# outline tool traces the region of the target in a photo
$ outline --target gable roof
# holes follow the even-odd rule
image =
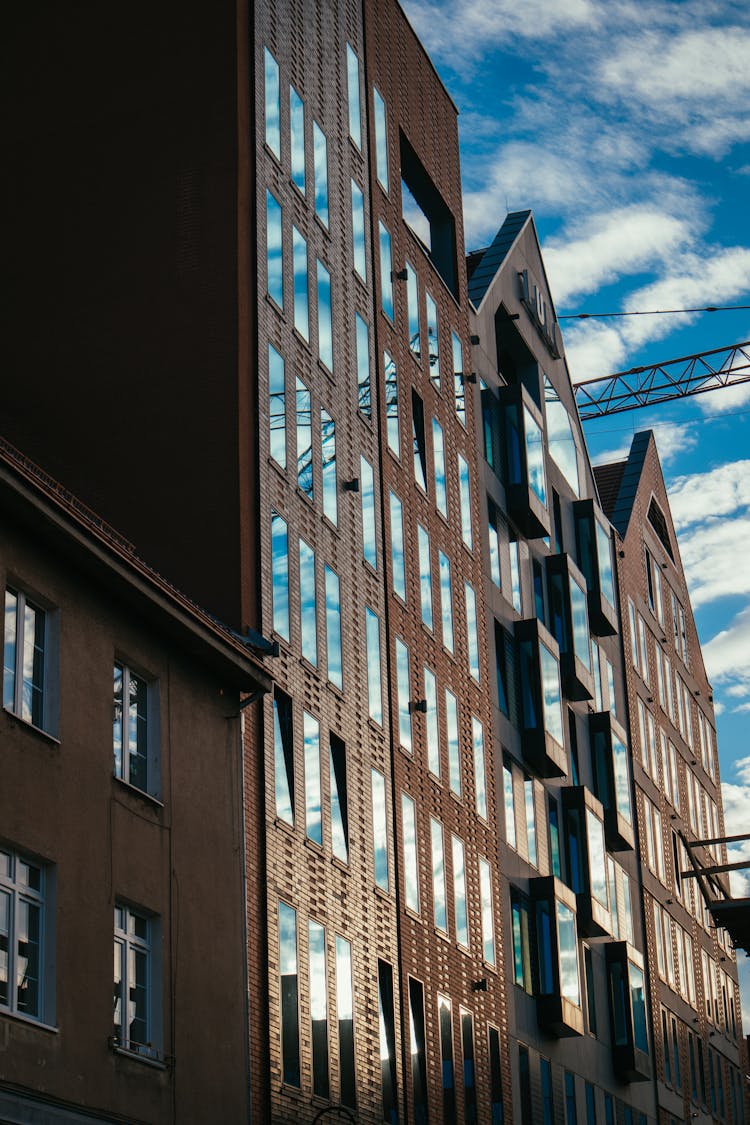
[[[509,213],[506,218],[491,245],[484,250],[470,255],[470,272],[468,284],[469,298],[477,309],[492,281],[524,227],[531,217],[532,212],[527,210]],[[477,254],[481,254],[479,260],[475,261]]]
[[[623,462],[595,467],[594,472],[603,509],[613,525],[623,538],[627,531],[649,444],[654,439],[651,429],[635,433],[627,460]],[[616,477],[619,473],[620,480],[615,490]]]

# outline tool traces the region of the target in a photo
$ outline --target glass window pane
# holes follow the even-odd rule
[[[544,384],[548,445],[549,453],[570,486],[575,496],[579,497],[579,479],[577,453],[571,422],[567,411],[561,402],[557,392],[545,374]]]
[[[313,128],[314,161],[315,199],[315,210],[318,217],[327,228],[329,224],[328,191],[328,171],[327,138],[318,124],[314,121]]]
[[[374,860],[375,881],[377,886],[386,891],[389,889],[386,806],[385,776],[378,771],[372,768],[372,792],[373,826]]]
[[[457,697],[447,688],[445,694],[447,741],[449,772],[449,782],[451,790],[460,798],[462,791],[461,766],[460,755],[458,706]]]
[[[265,85],[265,136],[266,144],[276,157],[280,159],[280,85],[278,64],[266,47],[264,53]]]
[[[335,423],[327,411],[321,410],[321,417],[322,483],[323,491],[323,513],[333,524],[337,525],[337,483]]]
[[[406,599],[405,565],[403,527],[403,513],[401,501],[394,493],[390,491],[390,517],[392,577],[394,593],[404,600]]]
[[[430,545],[428,531],[418,524],[418,541],[420,576],[421,620],[431,630],[433,626]]]
[[[343,689],[340,585],[339,576],[326,564],[325,572],[326,614],[327,668],[329,681],[339,688]]]
[[[545,730],[562,746],[564,745],[563,724],[561,694],[558,662],[552,653],[541,641],[539,645],[542,685],[542,693]]]
[[[286,469],[286,405],[285,382],[285,366],[283,357],[269,343],[269,411],[270,433],[270,455],[282,469]]]
[[[365,225],[364,200],[363,194],[356,182],[352,179],[351,187],[353,248],[353,267],[361,279],[366,282],[367,277],[366,262]]]
[[[322,846],[321,784],[319,721],[305,711],[303,718],[303,736],[304,748],[305,782],[306,832],[307,838]]]
[[[459,490],[462,534],[463,542],[471,550],[473,545],[471,500],[471,496],[469,472],[469,467],[463,456],[459,453],[458,458],[459,482]],[[499,574],[499,557],[498,559],[498,576]],[[497,585],[501,585],[498,577]]]
[[[410,349],[417,358],[421,358],[421,346],[420,331],[418,285],[416,272],[409,262],[405,262],[405,267],[407,275],[406,286],[408,333]]]
[[[312,428],[311,395],[309,390],[301,380],[296,378],[296,435],[297,483],[300,490],[312,500],[313,496]]]
[[[478,682],[480,681],[479,646],[478,637],[478,630],[476,604],[476,596],[472,586],[466,581],[465,586],[465,598],[469,670],[472,677]]]
[[[483,955],[486,962],[491,965],[495,964],[494,920],[493,911],[491,869],[489,863],[480,856],[479,861],[480,887],[482,912],[481,916],[482,920]]]
[[[434,475],[435,487],[435,502],[438,510],[447,518],[448,514],[444,442],[444,437],[442,428],[437,420],[433,418],[432,422]]]
[[[439,726],[437,700],[437,689],[436,678],[433,672],[425,666],[424,672],[425,702],[426,700],[425,734],[427,748],[428,768],[435,776],[439,777],[441,772],[439,734]]]
[[[602,823],[590,809],[586,809],[586,824],[589,859],[589,871],[591,894],[605,909],[609,909],[604,837],[604,828]]]
[[[355,313],[357,374],[358,386],[358,409],[367,417],[371,416],[371,389],[370,370],[369,337],[368,325],[361,316]]]
[[[348,864],[348,793],[346,779],[346,753],[345,744],[331,733],[329,752],[332,846],[333,856]]]
[[[272,572],[273,594],[273,625],[274,631],[289,641],[289,579],[288,534],[286,521],[276,513],[272,513],[271,525],[272,539]]]
[[[434,920],[436,928],[447,933],[446,887],[445,878],[443,836],[443,828],[441,822],[431,817],[431,844]]]
[[[374,478],[372,466],[367,462],[365,458],[361,457],[360,462],[363,541],[363,552],[365,560],[375,569],[377,569],[377,544],[375,514]]]
[[[319,358],[329,371],[333,371],[333,347],[332,324],[331,289],[331,277],[329,272],[319,259],[317,265],[318,330],[318,346]]]
[[[313,1095],[328,1099],[330,1091],[329,1076],[326,968],[325,928],[312,920],[308,924],[310,1000],[312,1064],[312,1081]]]
[[[336,1003],[338,1026],[340,1085],[340,1097],[342,1105],[352,1107],[356,1105],[355,1059],[353,1023],[353,996],[351,944],[342,937],[336,936]]]
[[[508,765],[504,765],[503,770],[504,802],[506,834],[506,839],[509,845],[515,849],[517,845],[515,815],[513,780],[512,770]]]
[[[536,835],[535,786],[533,780],[526,778],[524,782],[524,798],[527,839],[527,853],[529,862],[534,866],[538,866]]]
[[[587,611],[587,604],[586,593],[571,576],[569,582],[574,649],[576,655],[586,668],[591,672],[591,650]]]
[[[454,889],[454,901],[456,932],[456,939],[459,945],[465,948],[469,947],[468,924],[468,916],[465,869],[465,856],[463,843],[457,836],[452,836],[452,854]]]
[[[290,87],[290,124],[291,146],[291,170],[292,180],[301,192],[305,194],[305,120],[304,103],[294,87]]]
[[[441,608],[443,643],[450,653],[454,652],[453,614],[450,559],[440,550],[439,555],[439,569],[441,600]]]
[[[523,610],[522,603],[522,595],[520,573],[519,545],[517,540],[509,540],[509,549],[511,580],[511,594],[513,607],[518,614],[522,615]]]
[[[294,285],[294,327],[305,340],[309,340],[309,313],[307,241],[297,229],[293,226],[293,263]]]
[[[407,646],[400,639],[396,637],[395,644],[397,675],[397,700],[399,720],[399,745],[409,753],[412,753],[412,724],[409,706],[410,700],[409,652]]]
[[[439,329],[437,307],[433,298],[427,292],[426,299],[429,370],[431,380],[436,389],[440,389]]]
[[[611,536],[597,520],[595,521],[598,559],[599,575],[602,594],[611,606],[615,607]]]
[[[359,58],[351,46],[347,43],[347,80],[349,135],[359,149],[362,145],[361,126],[360,79]]]
[[[374,112],[376,155],[376,170],[377,178],[387,193],[389,187],[388,150],[387,123],[385,102],[377,89],[373,90],[374,101]]]
[[[629,961],[630,986],[633,1022],[634,1041],[636,1047],[643,1052],[648,1052],[647,1018],[646,1013],[644,977],[643,971]]]
[[[455,332],[452,332],[452,352],[454,379],[454,403],[456,413],[461,424],[465,425],[466,404],[465,399],[464,368],[462,343]]]
[[[381,682],[380,647],[380,622],[378,617],[370,608],[366,606],[366,633],[369,716],[381,726],[383,721],[383,712]]]
[[[632,815],[630,791],[630,776],[627,749],[619,739],[613,736],[612,743],[614,766],[614,778],[616,809],[628,824],[632,824]]]
[[[534,419],[525,405],[523,408],[525,441],[529,487],[541,503],[546,506],[546,483],[544,461],[544,451],[543,436],[541,428]]]
[[[402,792],[402,817],[404,848],[405,896],[407,907],[416,913],[420,913],[417,840],[416,829],[416,810],[414,801]]]
[[[300,604],[301,644],[302,656],[312,664],[317,666],[317,617],[315,571],[315,553],[304,541],[300,539],[299,554],[300,576]]]
[[[391,235],[382,222],[379,222],[380,271],[381,279],[381,304],[383,312],[392,322],[394,319],[393,291],[392,274],[393,267],[392,260]]]
[[[276,814],[277,818],[293,826],[294,822],[293,793],[293,754],[290,707],[289,701],[282,702],[281,698],[274,697],[273,702],[275,794]]]
[[[282,211],[281,206],[269,190],[266,194],[267,209],[266,224],[267,250],[267,292],[279,307],[283,309],[283,270],[282,247]]]
[[[388,352],[384,352],[384,361],[385,392],[386,402],[387,438],[389,448],[398,457],[400,453],[400,435],[398,393],[397,365]]]

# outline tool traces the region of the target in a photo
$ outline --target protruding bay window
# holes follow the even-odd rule
[[[524,387],[520,383],[501,390],[501,406],[505,415],[507,458],[507,481],[506,494],[509,512],[513,521],[526,536],[533,539],[549,536],[551,527],[548,505],[543,426],[539,410]]]
[[[537,998],[537,1017],[542,1030],[559,1037],[582,1035],[584,1029],[579,970],[575,896],[565,885],[553,876],[531,880],[531,888],[535,909],[536,932],[539,962],[539,976]]]
[[[578,562],[585,578],[588,590],[588,610],[591,629],[596,636],[615,635],[618,631],[611,530],[604,518],[597,512],[593,499],[574,502]]]
[[[625,733],[610,712],[591,713],[589,720],[592,759],[596,794],[604,807],[604,822],[608,848],[613,851],[632,850],[634,845],[633,815],[629,758]]]
[[[594,681],[588,618],[586,581],[567,553],[547,556],[547,569],[551,627],[560,648],[560,666],[563,686],[567,697],[576,700],[592,699],[594,695]]]
[[[647,1081],[652,1079],[647,1026],[647,1006],[643,957],[625,941],[609,943],[606,947],[606,955],[614,1069],[621,1079],[628,1082]]]
[[[541,623],[535,619],[517,622],[515,632],[518,645],[520,669],[521,710],[524,756],[537,772],[546,777],[566,776],[568,771],[565,744],[558,650],[557,644]]]

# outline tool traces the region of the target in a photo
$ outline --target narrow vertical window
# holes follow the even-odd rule
[[[366,258],[365,225],[364,198],[363,194],[356,182],[352,179],[351,186],[353,253],[353,265],[356,272],[364,283],[367,279]]]
[[[462,344],[456,333],[452,331],[452,350],[454,381],[454,403],[456,413],[461,424],[465,426],[466,419],[465,388],[465,382]]]
[[[451,572],[450,559],[440,550],[439,555],[439,570],[443,643],[448,652],[454,653],[453,611],[452,598]]]
[[[292,711],[290,698],[275,688],[273,703],[275,794],[276,817],[293,827],[294,824],[294,754],[292,730]]]
[[[315,568],[315,553],[304,540],[300,539],[299,548],[300,590],[301,655],[313,665],[317,666],[317,614]]]
[[[380,268],[381,284],[381,307],[386,316],[392,321],[394,320],[393,287],[392,276],[392,250],[390,233],[381,221],[379,227]]]
[[[50,959],[45,948],[45,897],[47,890],[46,872],[42,867],[11,851],[0,851],[0,1010],[40,1020],[51,1005],[45,1003],[45,965]],[[136,923],[132,928],[132,949],[127,952],[128,926],[123,918],[124,908],[115,907],[115,1033],[120,1045],[136,1050],[148,1041],[148,1011],[145,974],[146,962],[138,960],[139,936],[148,958],[148,920],[129,915]],[[118,928],[121,933],[121,942],[117,937]]]
[[[478,815],[487,820],[487,799],[485,765],[485,756],[483,726],[478,718],[472,716],[472,729],[474,760],[475,786],[476,792],[476,810]]]
[[[323,513],[335,526],[337,522],[337,482],[335,422],[327,411],[321,410],[322,487],[323,493]]]
[[[514,609],[520,616],[523,613],[520,569],[519,544],[517,540],[510,540],[509,545],[511,584],[511,598]]]
[[[462,791],[459,734],[458,706],[457,697],[447,688],[445,694],[447,741],[449,772],[449,782],[451,790],[460,798]]]
[[[553,1094],[551,1063],[547,1058],[540,1057],[540,1072],[542,1099],[542,1125],[554,1125],[555,1120]]]
[[[445,876],[443,832],[442,824],[436,818],[431,818],[431,844],[434,921],[437,929],[443,932],[447,932],[446,887]]]
[[[412,724],[410,708],[410,683],[409,654],[407,646],[397,636],[395,643],[397,678],[397,701],[399,721],[399,745],[408,753],[412,753]]]
[[[425,666],[424,674],[425,702],[426,706],[425,735],[427,750],[428,768],[435,776],[439,777],[441,772],[439,736],[439,725],[437,703],[437,691],[436,678],[433,672]]]
[[[339,688],[343,688],[340,584],[338,575],[326,564],[325,569],[326,624],[327,670],[329,681]]]
[[[362,509],[363,549],[364,560],[377,570],[377,547],[375,513],[374,477],[372,467],[365,458],[361,457],[360,462]]]
[[[347,42],[347,80],[349,133],[351,138],[360,150],[362,145],[361,124],[360,79],[360,66],[358,57],[352,47]]]
[[[284,359],[273,346],[269,344],[269,418],[270,440],[270,455],[282,469],[286,469],[286,413],[285,368]]]
[[[422,491],[426,493],[427,489],[426,479],[427,473],[424,419],[424,409],[422,400],[416,392],[412,389],[412,436],[414,471],[415,481]]]
[[[435,491],[435,502],[438,510],[447,520],[448,514],[444,441],[444,437],[442,428],[437,420],[433,418],[432,422],[433,444],[433,456]]]
[[[379,1051],[381,1066],[382,1120],[389,1123],[398,1121],[398,1108],[396,1080],[395,1025],[393,994],[393,972],[391,964],[378,960],[378,1008],[379,1030]]]
[[[488,500],[488,525],[490,568],[492,581],[498,588],[502,588],[500,544],[500,537],[498,525],[498,514],[494,504]]]
[[[452,1012],[450,999],[438,995],[439,1025],[442,1063],[441,1070],[443,1096],[442,1100],[444,1125],[455,1125],[457,1119],[456,1112]]]
[[[536,837],[536,824],[535,801],[534,783],[533,779],[527,778],[524,782],[524,798],[526,822],[527,844],[527,852],[528,860],[534,867],[538,867],[538,861]]]
[[[353,992],[351,943],[337,935],[335,944],[336,956],[336,1005],[338,1029],[340,1087],[340,1100],[342,1105],[352,1107],[356,1104],[355,1058],[353,1022]]]
[[[369,344],[369,334],[368,325],[358,312],[355,316],[356,338],[356,352],[358,395],[358,409],[367,417],[371,417],[371,390]]]
[[[456,836],[452,836],[452,854],[454,889],[454,906],[457,943],[464,948],[469,948],[468,925],[468,916],[465,865],[464,843]]]
[[[388,851],[385,776],[373,767],[371,776],[372,793],[374,865],[375,881],[376,885],[385,891],[389,891]]]
[[[266,195],[267,210],[266,221],[267,255],[267,292],[279,307],[283,309],[283,271],[282,248],[282,208],[271,192],[267,190]]]
[[[421,347],[419,313],[418,285],[416,272],[409,262],[405,262],[405,267],[407,275],[406,286],[408,332],[410,349],[417,358],[421,358]]]
[[[414,1121],[427,1122],[428,1117],[427,1066],[423,984],[409,977],[409,1012],[410,1040],[409,1047],[411,1059],[412,1081],[412,1092],[414,1112]]]
[[[384,352],[384,361],[385,390],[386,404],[387,434],[388,446],[397,457],[400,455],[400,435],[398,393],[397,365],[388,352]]]
[[[318,352],[320,360],[329,371],[333,371],[333,349],[331,287],[331,277],[329,272],[320,260],[317,260],[317,294],[318,316]]]
[[[421,620],[429,629],[433,629],[431,568],[429,535],[425,528],[418,524],[418,546],[420,574]]]
[[[502,1125],[504,1118],[504,1112],[502,1088],[502,1070],[500,1044],[500,1034],[497,1028],[488,1026],[488,1045],[490,1077],[491,1125]]]
[[[512,768],[506,763],[503,767],[503,776],[504,798],[505,821],[506,841],[514,850],[517,846],[517,840],[515,814],[514,792],[514,788]]]
[[[333,855],[344,863],[348,863],[348,796],[346,774],[346,751],[344,742],[331,732],[330,738],[329,757],[332,845]]]
[[[403,511],[400,499],[391,491],[389,494],[390,504],[391,554],[393,589],[395,594],[405,600],[406,596],[404,543],[403,528]]]
[[[416,820],[416,809],[415,802],[406,794],[402,792],[402,818],[404,861],[405,895],[406,906],[416,914],[420,913],[418,862]]]
[[[294,328],[307,342],[309,338],[309,315],[307,242],[295,226],[293,229],[293,266],[294,288]]]
[[[115,662],[114,667],[113,687],[114,691],[113,728],[114,770],[115,776],[144,791],[153,791],[153,784],[149,786],[155,779],[149,777],[149,762],[148,683],[125,665]],[[31,668],[34,652],[33,646],[27,644],[25,639],[24,670],[25,679],[33,675]],[[31,607],[27,601],[25,605],[25,614],[27,627]],[[36,726],[42,725],[40,712],[32,720]],[[33,685],[30,692],[24,691],[25,703],[31,693],[33,709]],[[25,718],[33,718],[30,712]]]
[[[575,1082],[575,1077],[573,1073],[569,1071],[565,1071],[565,1090],[566,1112],[566,1125],[577,1125],[577,1108]]]
[[[435,388],[439,391],[440,387],[439,331],[437,307],[435,301],[428,292],[426,296],[428,352],[430,378]]]
[[[381,677],[380,642],[380,621],[377,615],[370,608],[366,606],[366,638],[367,660],[368,702],[370,717],[381,726],[383,721],[383,713]]]
[[[314,168],[315,198],[315,212],[323,224],[328,228],[329,222],[328,189],[328,167],[327,138],[318,124],[314,121],[313,128],[313,146]]]
[[[288,535],[287,522],[274,511],[271,521],[272,547],[273,630],[288,641],[289,639],[289,576]]]
[[[386,108],[384,100],[378,90],[374,88],[373,92],[374,100],[374,114],[376,157],[376,171],[377,179],[386,192],[389,190],[388,145]]]
[[[279,956],[281,1020],[282,1074],[284,1083],[296,1087],[300,1087],[300,1060],[298,992],[297,941],[297,919],[296,910],[279,901]]]
[[[306,834],[309,839],[322,846],[321,783],[320,740],[318,721],[310,714],[303,712],[303,731],[305,783]]]
[[[312,1083],[313,1095],[328,1099],[330,1091],[329,1070],[326,963],[325,928],[318,923],[310,920],[308,925],[311,1032],[312,1066]]]
[[[302,99],[294,88],[290,86],[290,124],[291,146],[291,175],[294,183],[304,196],[305,190],[305,119],[304,104]]]
[[[480,680],[479,646],[478,637],[478,629],[475,591],[469,583],[465,581],[465,596],[467,637],[468,661],[470,674],[478,683]]]
[[[296,435],[297,483],[300,490],[312,500],[313,496],[312,432],[311,394],[305,384],[297,377],[296,382]]]
[[[268,49],[264,48],[265,89],[265,140],[268,147],[279,160],[280,158],[280,85],[278,64]]]
[[[471,498],[469,467],[463,456],[459,453],[458,458],[460,508],[462,536],[463,542],[470,551],[473,546]]]
[[[487,860],[480,857],[479,862],[483,955],[485,961],[491,965],[495,965],[495,947],[491,868]]]

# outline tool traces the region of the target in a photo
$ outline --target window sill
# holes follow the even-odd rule
[[[0,1008],[0,1017],[6,1018],[12,1021],[52,1034],[59,1034],[60,1030],[58,1026],[48,1024],[41,1020],[23,1014]]]
[[[142,800],[156,809],[164,810],[165,805],[160,799],[133,785],[124,779],[113,775],[113,781],[120,787],[134,796]]]
[[[169,1069],[168,1063],[162,1060],[148,1056],[127,1048],[119,1046],[113,1043],[111,1047],[114,1054],[121,1057],[127,1058],[138,1063],[159,1071],[165,1071]]]
[[[61,743],[60,739],[48,732],[23,718],[5,705],[2,710],[14,721],[25,729],[31,732],[41,740],[46,742],[51,745],[59,747]]]

